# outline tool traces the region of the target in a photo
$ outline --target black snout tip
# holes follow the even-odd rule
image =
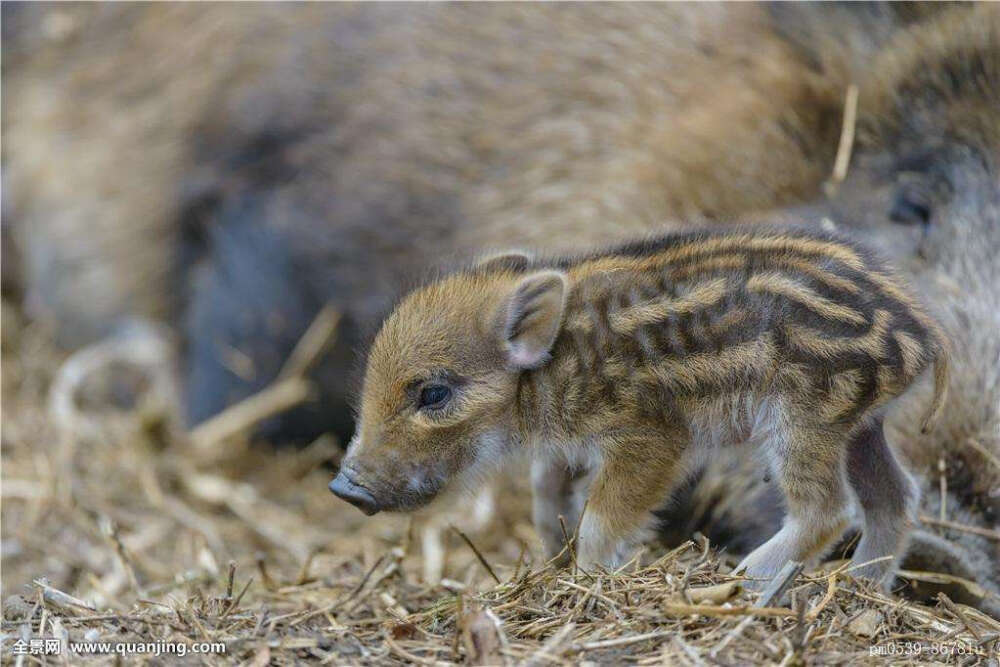
[[[366,489],[354,483],[350,480],[341,472],[331,481],[328,487],[333,494],[342,499],[357,507],[367,515],[375,515],[380,509],[373,495]]]

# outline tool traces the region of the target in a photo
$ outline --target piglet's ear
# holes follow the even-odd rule
[[[558,271],[543,271],[523,277],[508,297],[501,311],[501,327],[502,342],[508,363],[513,368],[528,369],[540,366],[548,360],[550,351],[561,328],[566,301],[567,281],[565,274]]]
[[[476,264],[476,268],[485,271],[495,271],[506,270],[518,272],[525,270],[532,259],[528,253],[516,250],[509,251],[487,255],[481,258]]]

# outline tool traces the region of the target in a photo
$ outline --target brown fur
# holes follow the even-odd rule
[[[520,451],[539,461],[561,460],[591,472],[588,506],[581,528],[580,559],[586,564],[615,564],[625,543],[695,464],[721,445],[757,441],[780,480],[791,516],[784,529],[745,561],[751,575],[769,577],[788,559],[816,558],[846,526],[845,441],[861,437],[880,443],[882,407],[905,391],[928,366],[946,353],[942,334],[879,260],[863,249],[836,239],[791,232],[737,231],[665,236],[574,259],[491,261],[416,291],[400,304],[376,338],[368,362],[358,432],[343,465],[349,484],[367,490],[369,508],[406,509],[425,503],[458,479]],[[857,445],[847,473],[872,520],[861,552],[867,559],[898,556],[915,499],[908,478],[889,453],[879,459],[880,474],[899,480],[895,492],[871,490],[878,485],[865,466],[865,445]],[[855,286],[845,290],[792,267],[806,258],[819,269]],[[738,267],[708,264],[705,259],[725,255],[740,247],[748,262]],[[427,388],[446,389],[449,397],[440,407],[424,404]],[[905,364],[891,332],[917,343]],[[742,313],[739,327],[715,326],[735,310]],[[703,267],[678,281],[669,278],[682,265]],[[864,573],[881,580],[889,567],[868,565]]]

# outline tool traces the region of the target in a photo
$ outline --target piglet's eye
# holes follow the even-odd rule
[[[440,408],[451,398],[452,392],[450,388],[444,385],[427,385],[421,391],[419,401],[421,408]]]

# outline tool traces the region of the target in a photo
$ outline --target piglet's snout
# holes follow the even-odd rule
[[[372,515],[378,512],[380,508],[375,498],[370,491],[352,481],[342,471],[329,483],[329,488],[332,493],[338,497],[361,509],[367,515]]]

